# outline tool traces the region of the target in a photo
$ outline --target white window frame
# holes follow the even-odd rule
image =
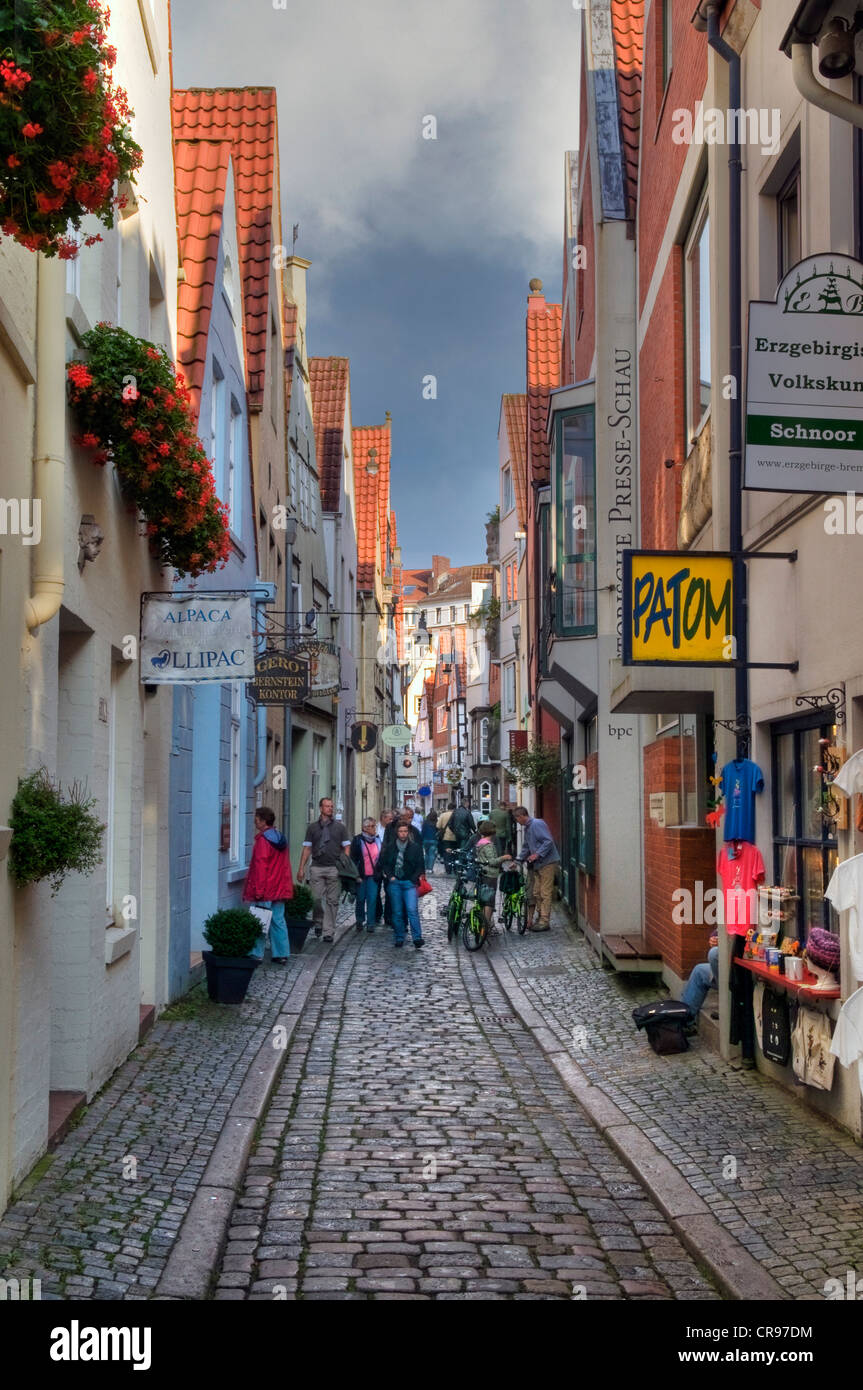
[[[513,716],[516,712],[516,695],[515,662],[509,662],[504,665],[504,714]]]
[[[706,343],[709,354],[711,345],[710,264],[710,212],[708,195],[706,189],[692,218],[684,249],[684,278],[686,369],[686,403],[687,437],[690,443],[699,435],[710,413],[710,401],[698,411],[695,406],[694,373],[698,372],[699,398],[701,394],[701,368],[702,326],[706,305],[707,325]],[[699,254],[698,321],[696,325],[694,310],[694,277],[693,258],[704,233],[707,228],[706,264],[702,264],[702,258]],[[712,394],[712,379],[708,384]]]
[[[488,815],[492,808],[492,787],[491,782],[486,780],[480,783],[480,812],[484,815]]]
[[[479,729],[479,764],[488,764],[489,726],[489,721],[488,717],[484,717],[480,720]]]
[[[514,506],[514,494],[512,468],[508,466],[503,469],[502,476],[502,496],[501,515],[504,516],[510,512]]]

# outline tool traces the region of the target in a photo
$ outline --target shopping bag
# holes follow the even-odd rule
[[[828,1091],[832,1088],[835,1057],[830,1051],[832,1036],[829,1018],[825,1014],[800,1006],[792,1037],[793,1049],[793,1068],[795,1076],[804,1084],[817,1089]]]
[[[257,918],[261,924],[261,930],[263,935],[267,937],[272,919],[272,909],[255,904],[248,907],[251,914]]]
[[[421,898],[432,892],[432,886],[428,881],[425,874],[421,874],[418,880],[417,887],[417,893],[419,898]]]

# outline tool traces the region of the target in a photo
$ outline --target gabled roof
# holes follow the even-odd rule
[[[174,91],[172,102],[175,141],[231,141],[234,164],[237,213],[238,252],[243,288],[247,382],[250,406],[261,407],[266,365],[273,217],[280,226],[278,194],[278,144],[275,89],[271,88],[245,88],[241,89],[191,89]]]
[[[386,523],[389,489],[391,437],[389,423],[383,426],[357,427],[352,428],[358,559],[357,568],[357,588],[366,591],[373,589],[379,535],[381,564],[385,565]],[[369,476],[366,467],[372,446],[376,449],[378,473]]]
[[[313,407],[316,453],[323,511],[334,512],[339,510],[341,498],[341,484],[344,455],[344,427],[349,379],[349,359],[336,357],[310,359],[309,370]]]
[[[527,400],[526,394],[503,394],[502,399],[502,410],[507,435],[509,456],[511,461],[513,474],[517,516],[520,529],[524,529],[527,521],[526,496],[527,481],[526,466]]]
[[[644,0],[611,0],[612,33],[615,51],[615,66],[622,138],[624,170],[629,216],[634,219],[638,192],[638,172],[644,33]]]
[[[175,180],[180,258],[185,270],[185,280],[178,285],[178,358],[190,389],[196,419],[199,414],[216,274],[223,223],[228,170],[232,147],[230,141],[176,140],[175,145]]]
[[[542,281],[532,281],[526,321],[527,441],[527,461],[528,481],[549,482],[549,455],[546,429],[549,397],[550,391],[560,385],[562,309],[560,304],[547,304],[542,293]]]

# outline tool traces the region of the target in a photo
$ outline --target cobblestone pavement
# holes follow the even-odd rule
[[[552,933],[519,938],[498,930],[485,950],[507,963],[527,997],[592,1083],[601,1087],[633,1124],[637,1124],[685,1177],[725,1227],[794,1299],[824,1299],[824,1281],[863,1268],[863,1152],[852,1138],[806,1108],[776,1084],[721,1059],[712,1049],[695,1041],[690,1052],[658,1058],[632,1026],[631,1009],[658,995],[655,976],[631,983],[603,968],[583,936],[573,930],[558,910]],[[726,1158],[736,1160],[736,1177],[722,1176]]]
[[[146,1298],[151,1295],[230,1108],[264,1036],[291,993],[299,964],[324,949],[312,936],[302,954],[283,967],[259,966],[243,1005],[229,1009],[208,1003],[203,987],[174,1008],[175,1020],[162,1019],[91,1104],[80,1122],[50,1157],[42,1161],[0,1221],[0,1277],[41,1278],[43,1298],[96,1299]]]
[[[710,1299],[718,1296],[672,1232],[664,1218],[577,1105],[527,1029],[515,1018],[487,963],[448,944],[440,921],[427,931],[425,950],[393,950],[390,931],[348,936],[325,963],[314,984],[260,1131],[231,1227],[215,1297],[226,1300],[257,1299]]]

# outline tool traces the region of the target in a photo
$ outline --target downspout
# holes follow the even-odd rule
[[[65,298],[65,266],[61,260],[40,255],[38,262],[37,307],[35,450],[33,473],[33,497],[39,500],[41,509],[41,537],[35,552],[33,594],[25,602],[25,619],[28,630],[34,632],[58,613],[64,595],[64,543],[66,418],[64,302]]]
[[[739,121],[735,121],[734,139],[729,150],[729,206],[728,217],[730,302],[729,325],[730,349],[730,375],[737,388],[730,403],[730,547],[733,563],[733,612],[732,631],[736,642],[735,693],[735,710],[738,727],[749,720],[747,568],[743,557],[742,492],[742,267],[741,200],[742,171]],[[741,56],[720,36],[719,19],[724,0],[708,0],[707,11],[708,43],[729,67],[729,108],[736,112],[741,110]],[[738,736],[737,754],[744,757],[749,751],[744,740]]]
[[[802,96],[811,104],[863,130],[863,107],[853,100],[831,90],[818,81],[813,70],[812,59],[812,45],[805,43],[794,43],[792,47],[792,74],[795,85]]]

